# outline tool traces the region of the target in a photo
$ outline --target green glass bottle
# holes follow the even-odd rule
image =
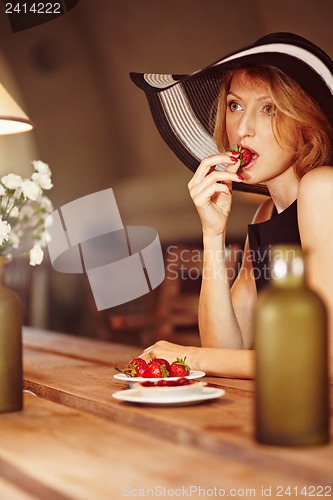
[[[254,319],[256,370],[256,440],[261,443],[286,446],[302,446],[323,444],[329,442],[328,362],[328,350],[327,315],[325,306],[321,299],[305,285],[304,258],[301,248],[297,246],[275,246],[271,252],[271,277],[269,286],[259,294]]]
[[[22,365],[22,306],[15,292],[3,285],[4,263],[4,259],[0,258],[0,413],[18,411],[22,409],[23,405],[23,388]]]

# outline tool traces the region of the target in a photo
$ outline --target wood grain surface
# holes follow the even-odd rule
[[[172,496],[196,498],[206,496],[265,497],[304,497],[306,492],[316,496],[333,496],[333,444],[309,448],[288,448],[258,445],[254,439],[254,381],[206,377],[207,384],[227,390],[225,396],[210,402],[185,406],[150,406],[121,402],[112,397],[113,392],[129,388],[127,383],[114,379],[115,366],[124,366],[129,359],[139,353],[135,348],[29,328],[24,331],[24,385],[26,392],[23,412],[0,414],[0,499],[43,498],[65,498],[97,500],[145,496]]]

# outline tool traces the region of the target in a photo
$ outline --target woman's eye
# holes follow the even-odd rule
[[[272,115],[274,114],[275,108],[273,105],[269,104],[268,104],[263,107],[264,114],[265,113],[271,116]]]
[[[229,106],[230,111],[232,111],[232,112],[241,110],[242,108],[237,102],[233,101],[232,101],[228,103],[228,108]]]

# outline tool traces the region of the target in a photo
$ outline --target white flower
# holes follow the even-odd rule
[[[32,180],[37,184],[43,189],[48,190],[52,188],[53,186],[52,182],[49,174],[36,172],[32,175]]]
[[[39,186],[34,182],[30,180],[27,179],[23,180],[23,181],[21,186],[24,197],[34,201],[36,200],[41,191]]]
[[[42,161],[40,160],[33,160],[32,163],[34,167],[35,170],[40,173],[45,174],[51,175],[51,171],[48,165]]]
[[[36,243],[30,251],[30,265],[33,266],[40,265],[43,260],[44,253],[40,245]]]
[[[6,175],[1,178],[1,181],[6,188],[9,189],[16,189],[20,187],[21,187],[23,181],[21,177],[21,176],[11,173],[7,175]]]
[[[44,255],[43,248],[46,246],[49,236],[44,225],[47,214],[53,211],[53,207],[51,202],[43,193],[43,189],[51,189],[53,186],[51,180],[51,171],[47,164],[41,161],[33,161],[34,171],[30,178],[22,178],[18,175],[11,173],[0,178],[0,256],[5,256],[9,258],[14,258],[17,254],[26,255],[27,249],[30,249],[30,265],[35,266],[41,264]]]
[[[0,245],[1,245],[6,241],[8,241],[11,228],[10,224],[6,221],[0,220]]]

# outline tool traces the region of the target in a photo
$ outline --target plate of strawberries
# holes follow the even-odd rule
[[[128,382],[131,387],[133,387],[135,383],[147,381],[156,382],[159,380],[166,380],[170,381],[180,379],[178,378],[195,379],[205,377],[205,372],[192,370],[186,362],[186,358],[176,358],[173,362],[169,363],[166,359],[154,357],[149,361],[147,362],[143,359],[138,357],[130,360],[127,366],[118,373],[114,375],[114,378],[120,380]]]

